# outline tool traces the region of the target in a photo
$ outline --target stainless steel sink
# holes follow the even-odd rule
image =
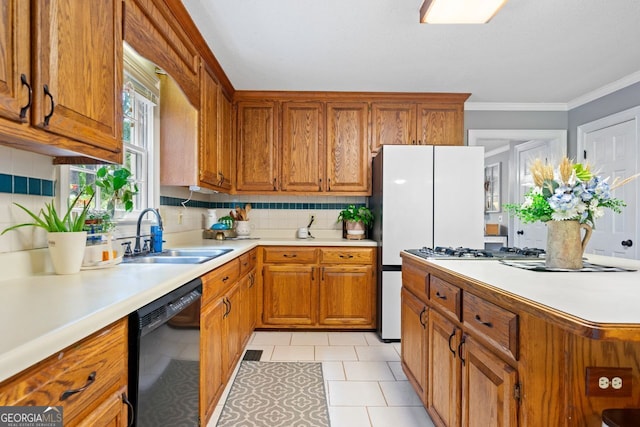
[[[161,264],[199,264],[216,258],[233,250],[233,249],[197,249],[192,250],[186,249],[175,249],[161,252],[162,253],[154,253],[130,257],[125,257],[123,260],[124,263]]]

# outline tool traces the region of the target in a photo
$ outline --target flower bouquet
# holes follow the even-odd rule
[[[523,204],[506,204],[504,208],[513,213],[525,223],[555,221],[573,220],[595,227],[595,220],[603,216],[605,207],[619,214],[625,205],[624,201],[612,197],[611,191],[635,179],[638,175],[622,180],[617,179],[610,185],[607,178],[603,178],[592,173],[589,164],[572,163],[566,156],[555,170],[552,165],[545,165],[540,159],[536,159],[530,168],[533,179],[533,186],[526,194]]]
[[[638,174],[622,180],[616,179],[610,186],[608,179],[594,174],[588,164],[573,163],[565,156],[555,170],[553,166],[542,163],[541,159],[536,159],[531,167],[533,186],[525,195],[523,204],[506,204],[505,209],[513,213],[526,224],[538,221],[547,223],[548,230],[545,263],[548,268],[557,268],[574,270],[583,268],[582,257],[596,220],[604,215],[605,209],[610,209],[618,214],[626,204],[622,200],[612,197],[611,191],[637,178]],[[581,237],[581,230],[585,230],[584,237]]]

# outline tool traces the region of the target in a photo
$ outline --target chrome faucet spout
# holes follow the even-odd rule
[[[141,253],[141,246],[140,242],[141,236],[141,232],[140,232],[142,220],[146,213],[154,213],[157,219],[158,226],[163,230],[163,225],[161,216],[158,210],[153,208],[145,208],[140,214],[137,221],[135,243],[134,254]]]

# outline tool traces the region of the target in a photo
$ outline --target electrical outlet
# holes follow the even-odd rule
[[[502,223],[503,219],[504,218],[500,215],[499,217],[498,215],[498,223]]]
[[[612,397],[624,397],[632,395],[632,368],[604,367],[586,367],[586,379],[585,392],[587,396]]]

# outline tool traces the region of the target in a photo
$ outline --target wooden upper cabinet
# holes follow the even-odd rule
[[[426,145],[463,145],[464,133],[464,127],[463,122],[464,118],[463,107],[463,103],[453,104],[419,104],[417,108],[418,126],[417,135],[421,144]]]
[[[391,103],[372,103],[372,136],[371,149],[373,153],[377,153],[382,145],[395,145],[416,144],[416,106],[412,104],[401,103],[397,104]]]
[[[345,103],[333,102],[327,104],[327,182],[326,191],[339,193],[343,192],[369,194],[371,189],[370,180],[370,159],[367,134],[368,122],[368,104],[364,102]]]
[[[206,65],[203,65],[201,72],[201,88],[199,118],[199,180],[215,187],[220,182],[218,158],[218,150],[219,132],[218,125],[219,105],[218,101],[219,91],[219,86],[212,73]]]
[[[284,102],[282,106],[282,154],[281,189],[285,191],[304,191],[317,192],[323,190],[325,181],[324,158],[324,139],[323,135],[324,113],[323,103],[317,102]]]
[[[276,103],[269,101],[261,102],[245,101],[237,103],[237,151],[238,155],[237,162],[237,175],[236,182],[238,191],[275,191],[278,187],[278,164],[277,125],[278,121]]]
[[[115,0],[101,2],[78,0],[52,0],[32,3],[35,65],[33,79],[33,124],[55,134],[66,136],[90,145],[104,148],[119,154],[122,148],[122,106],[121,102],[123,59],[121,1]]]
[[[0,10],[0,22],[3,26],[0,32],[0,116],[15,121],[22,122],[28,120],[28,109],[25,108],[21,116],[21,109],[29,104],[29,90],[27,85],[31,85],[30,61],[29,54],[30,50],[29,1],[19,0],[8,0],[3,2],[3,6]],[[20,80],[23,75],[26,85]]]
[[[234,186],[233,176],[235,169],[235,158],[232,115],[233,109],[231,101],[224,95],[219,85],[218,87],[218,137],[217,152],[218,174],[219,180],[217,185],[222,191],[230,192]]]

